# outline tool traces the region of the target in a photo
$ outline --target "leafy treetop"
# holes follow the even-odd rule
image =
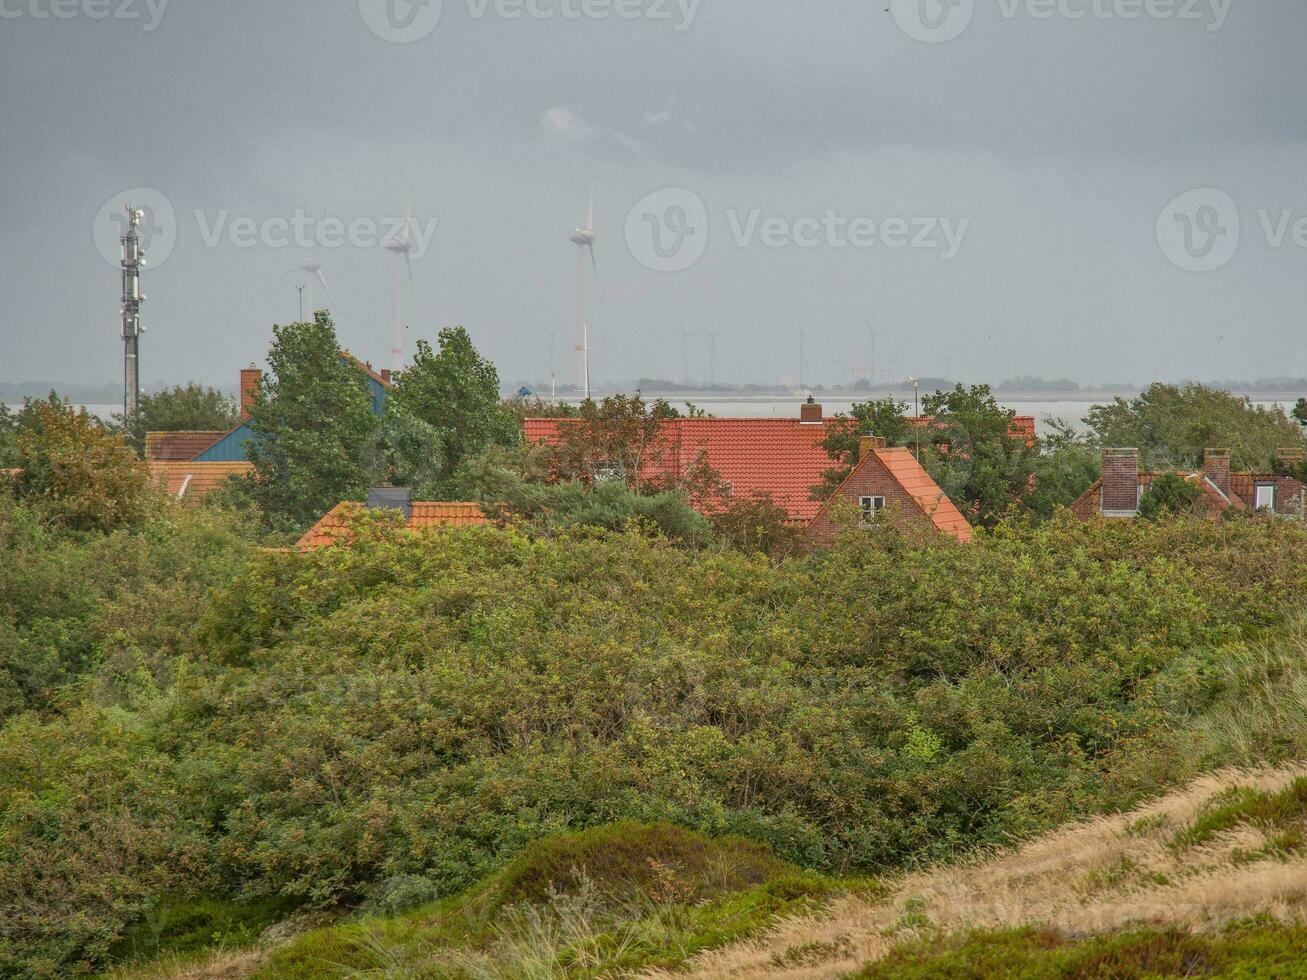
[[[363,499],[371,475],[365,462],[378,428],[365,379],[355,366],[342,360],[334,326],[327,311],[318,311],[313,322],[274,326],[274,340],[268,359],[270,371],[265,375],[250,424],[254,433],[247,450],[255,471],[251,491],[269,519],[308,525],[341,501]]]

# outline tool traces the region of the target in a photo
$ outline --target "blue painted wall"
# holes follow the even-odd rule
[[[198,462],[247,462],[246,444],[254,435],[248,424],[243,423],[204,452],[194,459]],[[364,379],[368,387],[373,413],[380,418],[384,413],[387,390],[385,386],[370,376],[364,374]],[[351,363],[343,358],[341,363]]]

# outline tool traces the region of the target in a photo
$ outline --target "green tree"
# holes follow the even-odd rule
[[[1307,398],[1301,398],[1297,403],[1293,411],[1293,416],[1302,426],[1307,427]]]
[[[155,393],[142,395],[136,416],[124,424],[129,440],[139,450],[143,451],[146,434],[150,432],[209,431],[226,431],[235,427],[239,420],[239,407],[236,399],[212,387],[205,387],[193,382],[186,385],[180,385]]]
[[[812,489],[813,499],[827,500],[860,461],[860,438],[868,433],[885,439],[887,446],[893,447],[907,445],[915,428],[907,416],[908,404],[889,397],[874,401],[854,404],[848,414],[837,416],[838,424],[829,427],[821,447],[838,465],[823,473],[822,482]]]
[[[1193,513],[1202,492],[1196,484],[1176,473],[1169,473],[1158,474],[1151,483],[1148,490],[1140,499],[1139,517],[1148,520],[1156,520],[1167,514],[1177,515]]]
[[[987,384],[965,388],[960,384],[950,391],[933,393],[923,400],[924,413],[933,420],[929,428],[929,444],[922,449],[922,464],[949,497],[970,520],[990,527],[1025,499],[1030,490],[1035,467],[1035,449],[1022,438],[1013,434],[1014,412],[1000,407]]]
[[[1065,423],[1051,419],[1047,424],[1050,431],[1039,439],[1037,445],[1038,452],[1034,459],[1034,481],[1029,493],[1024,497],[1025,504],[1030,511],[1042,518],[1051,517],[1058,507],[1070,506],[1093,484],[1102,469],[1099,454],[1089,440]]]
[[[1100,447],[1139,447],[1143,465],[1150,469],[1196,469],[1202,466],[1203,451],[1208,448],[1230,448],[1234,469],[1261,469],[1279,448],[1305,444],[1301,430],[1279,409],[1256,406],[1249,399],[1199,384],[1180,386],[1155,383],[1133,400],[1117,398],[1112,404],[1093,406],[1085,420]]]
[[[368,388],[358,368],[342,360],[334,326],[328,313],[319,310],[313,322],[274,326],[274,340],[268,359],[270,371],[264,377],[250,424],[254,434],[246,449],[255,469],[249,490],[270,520],[307,525],[343,500],[362,499],[372,475],[367,464],[369,447],[373,445],[379,424],[372,411]]]
[[[713,515],[711,519],[714,529],[721,540],[734,549],[748,553],[761,553],[773,559],[783,559],[799,554],[807,548],[808,540],[803,528],[795,525],[790,514],[768,495],[760,493],[749,497],[734,500],[723,510]]]
[[[492,445],[507,446],[518,440],[518,428],[512,411],[500,403],[498,370],[477,351],[463,326],[440,331],[438,353],[426,341],[419,341],[412,366],[397,377],[387,403],[382,439],[395,482],[413,487],[419,495],[439,498],[448,493],[459,465]]]
[[[6,404],[0,402],[0,469],[14,467],[17,454],[17,419]]]
[[[53,398],[48,401],[29,402],[19,417],[14,465],[20,470],[13,482],[17,496],[40,507],[52,522],[75,531],[106,531],[140,524],[147,510],[148,472],[121,436],[110,431],[84,410],[75,412],[70,406]]]
[[[679,417],[679,413],[663,399],[647,404],[640,395],[629,396],[617,394],[596,402],[588,399],[580,406],[578,419],[563,427],[560,440],[553,454],[559,478],[591,482],[603,476],[617,477],[633,492],[670,490],[662,481],[648,479],[646,469],[660,464],[665,458],[669,448],[661,437],[663,422]]]

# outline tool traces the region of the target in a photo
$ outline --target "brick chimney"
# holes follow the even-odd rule
[[[251,364],[251,368],[243,369],[240,373],[240,402],[241,422],[248,421],[251,417],[253,406],[258,401],[262,375],[262,371]]]
[[[1101,503],[1101,513],[1105,515],[1130,516],[1137,515],[1140,493],[1139,450],[1135,448],[1106,449],[1103,454],[1103,477]]]
[[[1230,494],[1231,464],[1231,453],[1229,449],[1209,449],[1204,451],[1203,467],[1206,477],[1228,498]]]
[[[388,385],[392,383],[392,371],[389,369],[383,369],[379,372],[383,382]]]
[[[824,418],[822,405],[816,402],[813,397],[809,397],[806,403],[801,406],[801,415],[800,420],[802,424],[819,424],[823,423]]]
[[[885,449],[887,445],[886,439],[867,433],[860,438],[860,452],[859,456],[860,460],[868,458],[878,449]]]

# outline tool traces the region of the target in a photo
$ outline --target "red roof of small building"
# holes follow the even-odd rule
[[[805,523],[817,513],[821,503],[811,499],[811,488],[821,482],[823,472],[837,465],[820,445],[826,436],[844,423],[836,418],[819,423],[802,423],[797,419],[670,419],[662,423],[661,459],[647,463],[644,477],[682,478],[701,454],[731,487],[732,495],[739,498],[765,493],[797,520]],[[523,427],[528,443],[557,445],[563,428],[570,420],[550,419],[526,419]]]
[[[487,526],[490,522],[479,504],[462,502],[419,502],[412,504],[412,512],[406,526],[410,530],[437,527]],[[356,502],[343,502],[335,507],[301,538],[297,545],[300,550],[312,550],[340,543],[348,544],[350,536],[349,525],[352,518],[364,509],[364,505]]]
[[[803,423],[797,418],[686,418],[663,421],[662,459],[647,463],[642,477],[682,478],[703,452],[707,462],[729,485],[736,498],[767,494],[798,523],[809,524],[823,504],[811,497],[812,488],[822,482],[823,473],[838,466],[820,445],[827,435],[849,424],[849,420],[837,417],[817,423]],[[524,432],[528,444],[558,445],[563,427],[576,422],[564,419],[525,419]],[[1018,417],[1013,424],[1013,435],[1033,440],[1035,432],[1034,417]],[[929,425],[929,418],[911,420],[922,426]]]
[[[878,461],[932,523],[936,529],[964,543],[974,540],[974,531],[971,525],[919,462],[911,450],[904,448],[874,448],[871,454],[863,457],[832,496],[820,506],[814,521],[825,511],[844,496],[845,486],[856,480],[860,470],[871,463],[873,458]]]
[[[194,459],[228,434],[227,431],[192,430],[171,432],[151,432],[146,434],[145,453],[147,460],[168,461],[185,461]]]
[[[246,475],[253,470],[252,464],[245,462],[207,462],[150,460],[148,464],[152,483],[167,494],[185,503],[191,503],[220,488],[232,477]]]

